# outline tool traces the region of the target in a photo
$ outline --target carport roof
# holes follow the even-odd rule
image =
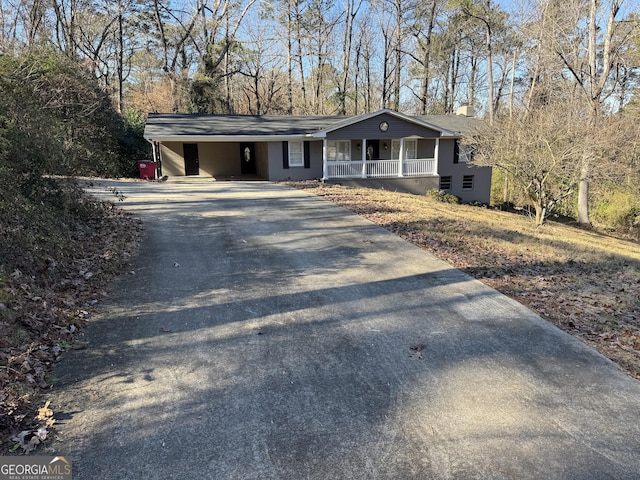
[[[144,136],[149,139],[176,136],[222,136],[227,137],[234,136],[293,136],[306,135],[325,128],[339,120],[343,120],[348,117],[321,116],[233,115],[206,115],[184,114],[150,114],[147,120]]]
[[[477,120],[468,117],[451,115],[437,116],[406,116],[387,110],[363,116],[297,116],[275,115],[240,115],[160,114],[149,114],[145,127],[144,138],[150,141],[196,141],[208,140],[212,141],[271,140],[299,138],[342,127],[382,113],[391,113],[411,120],[415,122],[441,130],[444,136],[455,136],[468,130]]]

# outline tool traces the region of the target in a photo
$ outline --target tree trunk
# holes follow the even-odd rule
[[[362,0],[353,0],[346,0],[346,19],[343,46],[343,51],[342,74],[340,85],[339,98],[339,113],[346,116],[347,110],[346,105],[350,67],[353,38],[354,21],[362,4]]]
[[[536,58],[533,73],[531,76],[531,82],[527,98],[526,109],[528,112],[531,108],[535,89],[541,67],[543,44],[543,36],[546,31],[547,13],[549,2],[544,2],[541,14],[541,25],[538,31],[537,39]]]
[[[306,83],[304,70],[303,57],[302,39],[301,28],[301,23],[300,0],[293,0],[295,3],[296,36],[295,40],[297,47],[298,63],[300,78],[300,86],[302,94],[302,107],[303,113],[307,114],[308,102],[307,103]]]
[[[384,40],[384,48],[383,69],[382,82],[383,80],[382,89],[382,108],[387,108],[389,99],[389,63],[390,59],[389,50],[390,44],[387,32],[383,29],[382,33]]]
[[[503,204],[507,204],[508,203],[510,199],[509,190],[509,176],[507,172],[505,170],[504,174],[503,195]]]
[[[456,96],[458,89],[458,81],[459,75],[462,58],[460,49],[456,49],[456,52],[454,56],[455,61],[452,67],[451,88],[451,100],[449,106],[449,108],[446,113],[450,114],[454,114],[454,105]],[[469,105],[473,106],[473,102]]]
[[[292,53],[292,29],[291,0],[287,0],[287,76],[288,81],[287,90],[287,100],[288,102],[287,111],[289,115],[293,115],[293,76]]]
[[[471,54],[470,62],[471,66],[469,84],[468,103],[471,107],[475,104],[476,94],[476,78],[478,66],[477,67],[478,61],[474,51],[472,49]]]
[[[578,222],[586,225],[590,224],[589,211],[589,182],[586,178],[582,178],[579,183],[578,196]]]
[[[62,34],[62,43],[60,47],[65,54],[72,58],[76,58],[76,30],[77,26],[76,21],[76,0],[71,0],[69,4],[69,10],[68,17],[63,4],[60,4],[59,0],[53,0],[53,5],[56,18],[56,27],[57,35]]]
[[[372,110],[372,90],[371,67],[371,56],[368,45],[367,45],[366,49],[365,64],[366,85],[365,108],[365,113],[370,113]]]
[[[395,64],[394,87],[394,102],[393,107],[395,111],[399,111],[400,109],[401,70],[402,54],[403,23],[402,8],[402,0],[396,0],[396,25]]]
[[[516,68],[517,54],[515,48],[513,54],[511,72],[510,91],[509,96],[510,94],[509,107],[509,118],[511,119],[513,118],[514,104],[514,96],[515,84]]]
[[[420,113],[424,115],[427,114],[427,110],[429,97],[430,67],[430,63],[432,36],[435,21],[436,5],[436,0],[432,0],[432,2],[426,36],[425,42],[423,66],[424,72],[423,71],[422,89],[420,102],[421,104]]]
[[[591,115],[591,126],[595,126],[599,112],[596,98],[600,96],[595,94],[597,74],[597,54],[596,56],[597,40],[597,20],[598,0],[590,0],[589,24],[588,39],[588,62],[589,68],[588,79],[589,91],[587,92],[592,104]],[[578,201],[577,205],[578,215],[578,222],[586,225],[590,224],[589,203],[589,178],[590,170],[589,163],[591,154],[586,150],[583,155],[578,192]]]
[[[536,215],[536,226],[540,226],[544,225],[546,214],[546,208],[543,206],[539,204],[538,203],[535,207]]]
[[[488,17],[485,22],[486,34],[487,62],[487,77],[488,99],[488,117],[490,125],[492,125],[494,121],[494,95],[493,72],[493,63],[492,40],[492,33],[491,26]],[[486,0],[488,13],[491,9],[490,0]]]
[[[121,0],[118,0],[118,28],[117,51],[116,56],[117,60],[117,64],[116,68],[117,72],[117,87],[118,91],[117,94],[116,109],[118,113],[122,113],[123,107],[124,71],[124,8]]]
[[[38,32],[42,23],[45,12],[40,0],[34,0],[29,11],[28,41],[27,46],[29,48],[35,47],[37,38]],[[2,13],[1,8],[0,9],[0,13]]]
[[[354,90],[355,88],[354,95],[354,114],[357,115],[359,114],[359,83],[360,61],[361,49],[362,45],[361,40],[356,44],[355,61],[355,69]]]

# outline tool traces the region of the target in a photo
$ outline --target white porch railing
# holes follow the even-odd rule
[[[435,159],[431,158],[429,159],[416,159],[404,160],[403,167],[403,176],[415,176],[436,175],[436,164]]]
[[[369,161],[366,161],[366,177],[374,177],[378,178],[383,177],[393,177],[398,176],[399,162],[398,160],[373,160]]]
[[[427,176],[436,175],[436,163],[434,158],[427,158],[423,159],[412,159],[403,161],[402,173],[400,173],[400,160],[368,160],[365,164],[365,178],[389,178],[403,176]],[[361,161],[327,161],[327,172],[328,178],[363,178],[363,166]]]
[[[353,161],[331,161],[327,163],[327,173],[329,178],[345,178],[362,177],[362,163]]]

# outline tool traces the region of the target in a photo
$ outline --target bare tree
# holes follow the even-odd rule
[[[313,67],[311,74],[311,83],[313,94],[311,108],[312,114],[325,114],[328,105],[326,91],[330,78],[335,72],[335,67],[330,64],[329,60],[334,52],[335,44],[332,40],[336,27],[340,21],[340,17],[333,9],[334,5],[333,0],[310,0],[304,13],[300,20],[302,25],[303,37],[306,44],[307,60]]]
[[[289,110],[292,106],[288,99],[284,106],[284,90],[282,80],[285,76],[282,63],[281,56],[277,54],[277,39],[267,33],[267,29],[258,27],[250,33],[250,41],[244,44],[246,50],[243,63],[238,72],[244,77],[244,81],[239,83],[247,106],[240,112],[257,115],[272,113],[283,113]]]
[[[342,66],[338,88],[338,112],[344,116],[347,112],[346,102],[347,100],[352,58],[352,51],[354,32],[355,21],[359,11],[363,4],[363,0],[345,0],[343,43]]]
[[[625,0],[610,0],[602,3],[598,0],[588,0],[588,9],[586,43],[587,59],[582,58],[578,52],[562,50],[562,43],[557,42],[557,53],[577,84],[582,95],[588,104],[590,123],[587,135],[592,136],[598,134],[603,106],[606,101],[614,92],[614,87],[617,82],[611,82],[613,75],[617,73],[615,67],[618,57],[618,52],[624,43],[631,40],[632,30],[623,36],[616,36],[621,24],[618,19]],[[581,170],[578,197],[578,222],[585,224],[590,224],[589,210],[589,188],[592,172],[592,165],[597,159],[594,150],[587,144],[581,158]]]
[[[362,19],[358,26],[358,38],[355,49],[355,73],[354,86],[355,90],[354,97],[354,113],[357,114],[362,112],[367,113],[372,112],[374,108],[373,91],[373,82],[372,78],[373,74],[372,65],[374,52],[373,43],[374,40],[370,30]],[[363,106],[361,107],[359,102],[362,97]]]
[[[465,14],[478,22],[483,26],[485,39],[486,59],[487,91],[487,99],[488,119],[490,123],[493,123],[495,117],[494,80],[493,76],[494,68],[493,55],[494,57],[494,35],[497,30],[504,28],[505,18],[504,12],[498,7],[492,4],[490,0],[460,0],[460,7]]]
[[[179,11],[172,9],[169,3],[165,3],[161,0],[152,0],[153,14],[159,42],[161,49],[161,55],[162,69],[167,76],[171,84],[173,104],[172,111],[178,112],[184,109],[183,97],[181,90],[186,82],[190,64],[188,48],[192,41],[192,36],[198,20],[205,5],[201,3],[194,5],[194,9],[190,11],[183,10]]]
[[[52,4],[55,13],[56,25],[56,37],[58,48],[72,58],[77,58],[77,29],[78,25],[77,22],[79,10],[81,10],[80,0],[53,0]]]
[[[286,34],[287,56],[287,96],[288,104],[287,113],[292,116],[293,112],[293,43],[294,21],[292,9],[292,0],[287,0],[284,4],[286,8]]]
[[[473,164],[493,166],[504,171],[519,184],[528,199],[534,205],[537,225],[542,225],[547,217],[561,201],[573,193],[579,182],[580,168],[575,159],[580,156],[583,142],[582,127],[585,119],[568,115],[566,109],[559,105],[540,107],[530,115],[511,119],[503,117],[475,132],[464,139],[465,143],[472,146],[475,152]]]
[[[34,0],[30,2],[26,0],[15,1],[0,0],[0,52],[11,53],[19,51],[23,48],[28,50],[36,45],[41,38],[45,38],[50,33],[46,31],[45,18],[47,3],[45,0]]]
[[[431,68],[431,61],[433,37],[434,29],[436,25],[436,9],[438,5],[438,0],[429,0],[416,3],[415,11],[415,23],[410,26],[417,45],[417,49],[416,54],[409,53],[414,60],[421,67],[420,70],[422,74],[420,93],[418,97],[419,103],[419,114],[428,114],[429,91]]]

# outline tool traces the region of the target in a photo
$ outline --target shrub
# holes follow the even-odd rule
[[[142,137],[144,117],[129,111],[124,118],[115,111],[107,94],[87,69],[76,61],[47,49],[35,50],[19,56],[0,55],[0,170],[7,168],[17,175],[39,176],[44,174],[120,176],[134,173],[135,161],[150,153],[150,149]]]
[[[627,233],[631,233],[636,235],[640,235],[640,201],[633,193],[619,189],[604,193],[598,200],[593,211],[593,220],[598,223],[605,225],[609,227],[623,230]]]
[[[427,191],[426,196],[440,202],[454,204],[461,204],[461,199],[453,194],[449,194],[442,190],[435,189]]]

